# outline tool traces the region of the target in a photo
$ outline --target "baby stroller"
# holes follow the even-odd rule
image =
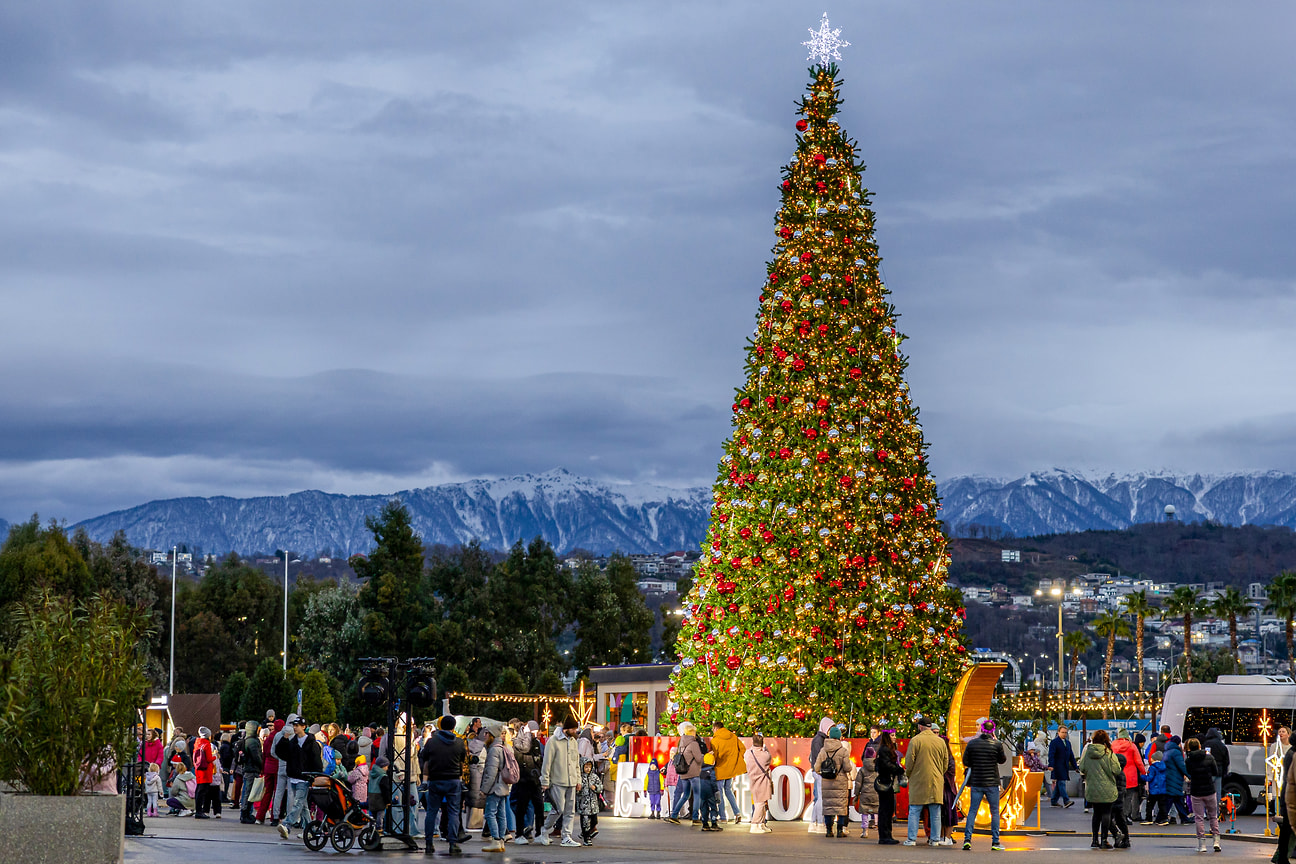
[[[306,847],[312,851],[320,851],[329,842],[337,852],[344,853],[350,850],[359,836],[362,848],[371,844],[381,830],[380,826],[357,805],[347,784],[325,774],[308,773],[304,775],[312,778],[308,793],[308,802],[323,814],[323,819],[310,820],[302,831],[302,838]]]

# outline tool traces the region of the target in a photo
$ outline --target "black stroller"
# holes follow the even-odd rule
[[[360,808],[347,785],[333,777],[323,774],[309,773],[305,775],[312,778],[308,793],[308,803],[318,809],[324,818],[310,820],[302,831],[302,838],[306,847],[312,851],[320,851],[329,842],[338,853],[348,852],[359,838],[362,848],[370,846],[381,835],[381,828],[376,821]]]

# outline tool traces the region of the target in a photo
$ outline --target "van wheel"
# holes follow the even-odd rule
[[[1222,794],[1227,795],[1236,795],[1238,803],[1237,814],[1243,816],[1247,816],[1252,814],[1257,806],[1246,784],[1236,779],[1226,779],[1222,785]]]

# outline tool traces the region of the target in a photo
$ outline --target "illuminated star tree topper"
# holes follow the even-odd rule
[[[822,17],[820,26],[818,30],[809,29],[811,40],[801,43],[809,49],[808,59],[814,61],[818,64],[826,66],[832,61],[838,61],[842,59],[839,48],[849,47],[851,43],[840,38],[841,32],[840,28],[831,28],[826,11]]]

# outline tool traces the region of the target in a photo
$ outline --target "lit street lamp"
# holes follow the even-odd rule
[[[1058,647],[1058,678],[1060,679],[1064,672],[1063,611],[1062,596],[1065,592],[1061,587],[1053,586],[1048,593],[1056,599],[1058,606],[1058,624],[1056,636]],[[1076,597],[1080,595],[1080,590],[1077,586],[1072,592]],[[1044,591],[1036,589],[1035,596],[1042,596]],[[1059,690],[1062,685],[1059,680]]]

